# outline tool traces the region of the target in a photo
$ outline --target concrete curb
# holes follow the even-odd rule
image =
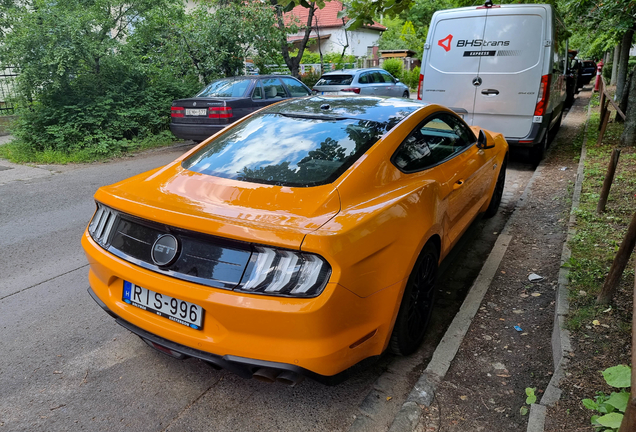
[[[544,432],[547,408],[560,400],[562,391],[559,387],[559,382],[564,376],[570,354],[573,352],[569,331],[565,329],[565,319],[569,312],[568,287],[569,268],[565,265],[572,255],[569,245],[575,235],[576,211],[579,206],[583,180],[586,154],[587,135],[591,110],[591,103],[589,103],[582,147],[572,199],[572,206],[568,223],[567,237],[563,245],[561,259],[561,267],[559,272],[555,311],[555,316],[552,337],[552,344],[554,371],[553,375],[541,399],[539,404],[532,404],[531,406],[527,432]]]

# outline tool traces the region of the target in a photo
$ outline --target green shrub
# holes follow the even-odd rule
[[[320,78],[320,73],[314,72],[313,71],[308,73],[302,74],[300,76],[301,81],[311,89],[316,83]]]
[[[404,71],[402,80],[409,88],[413,90],[417,90],[419,83],[420,67],[416,67],[410,71]]]
[[[396,58],[389,58],[382,63],[382,68],[392,74],[395,78],[401,79],[403,70],[403,60]]]

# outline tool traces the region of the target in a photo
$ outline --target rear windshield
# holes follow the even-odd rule
[[[590,61],[586,61],[584,62],[583,63],[584,67],[594,67],[594,68],[596,67],[595,63],[594,63]]]
[[[353,79],[353,75],[330,75],[328,76],[323,76],[316,84],[317,86],[324,85],[348,85],[352,83]]]
[[[186,159],[182,164],[184,168],[207,175],[250,182],[289,186],[306,187],[329,183],[335,180],[384,134],[388,125],[372,121],[346,118],[320,118],[291,116],[275,113],[269,113],[255,116],[227,131],[198,152]]]
[[[211,83],[194,97],[241,97],[245,96],[247,90],[251,83],[251,80],[221,79],[223,80],[218,80]]]

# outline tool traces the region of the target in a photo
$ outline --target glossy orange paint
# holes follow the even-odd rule
[[[285,298],[223,290],[176,279],[138,267],[105,251],[85,232],[82,242],[90,264],[89,281],[93,290],[112,312],[140,328],[174,342],[206,352],[295,365],[321,375],[335,375],[365,358],[381,354],[387,347],[407,280],[420,251],[427,242],[433,242],[443,259],[477,215],[488,207],[498,174],[509,147],[501,134],[487,133],[488,143],[495,147],[483,150],[474,145],[449,161],[418,173],[404,174],[391,163],[390,158],[401,143],[414,128],[430,115],[448,109],[435,105],[426,105],[407,117],[382,138],[333,183],[307,188],[272,186],[214,177],[189,171],[181,167],[182,160],[199,149],[205,142],[169,165],[99,189],[94,197],[97,201],[124,213],[176,227],[241,241],[300,250],[317,254],[326,259],[332,267],[331,277],[324,291],[316,298]],[[202,306],[205,311],[203,330],[194,330],[122,302],[123,280]],[[375,331],[375,335],[358,345],[354,343]]]

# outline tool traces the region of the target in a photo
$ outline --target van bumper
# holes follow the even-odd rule
[[[540,144],[549,129],[550,121],[551,116],[543,116],[543,119],[541,123],[533,123],[530,131],[526,137],[520,138],[514,138],[506,137],[506,141],[507,141],[510,147],[523,148],[530,148]]]

